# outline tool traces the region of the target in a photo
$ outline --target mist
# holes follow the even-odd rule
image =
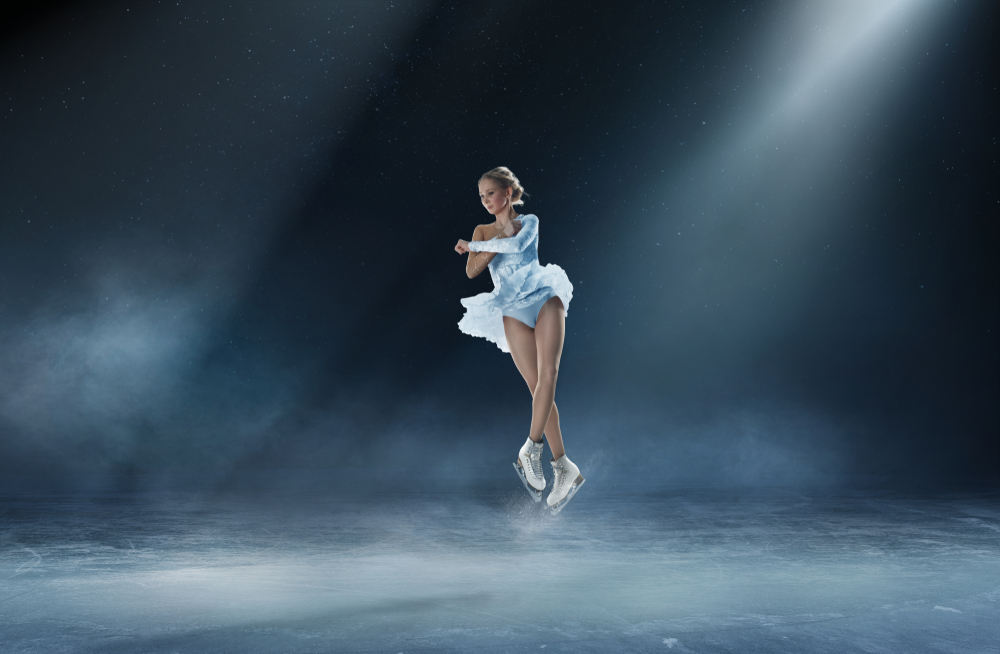
[[[540,260],[561,264],[575,286],[557,394],[566,437],[577,457],[610,481],[642,475],[652,486],[848,485],[875,481],[964,483],[995,478],[1000,470],[995,189],[990,177],[996,97],[989,82],[991,6],[889,1],[876,3],[641,4],[623,10],[544,3],[467,8],[443,3],[128,6],[63,4],[11,14],[1,50],[5,83],[0,273],[0,465],[6,475],[93,475],[196,478],[224,485],[244,473],[313,469],[354,475],[373,468],[472,481],[505,461],[527,432],[531,395],[506,354],[457,330],[462,298],[491,289],[486,275],[470,281],[452,245],[485,219],[474,189],[480,173],[498,164],[512,167],[531,194],[524,210],[541,216]]]

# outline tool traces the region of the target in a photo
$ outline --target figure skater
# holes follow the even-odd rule
[[[481,203],[495,219],[493,223],[476,226],[472,241],[459,240],[454,249],[461,254],[469,253],[465,272],[473,279],[488,266],[494,285],[494,291],[460,300],[467,310],[458,327],[464,332],[491,340],[504,352],[509,352],[532,393],[532,418],[528,437],[513,465],[536,502],[540,501],[546,482],[541,462],[543,433],[550,444],[554,482],[546,503],[553,513],[558,513],[569,501],[584,482],[578,467],[566,456],[554,396],[565,332],[565,317],[573,288],[562,268],[552,263],[542,267],[538,261],[538,217],[532,214],[518,216],[513,206],[523,204],[524,190],[516,176],[506,167],[498,167],[484,174],[478,184]]]

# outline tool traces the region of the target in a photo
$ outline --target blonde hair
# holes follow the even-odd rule
[[[487,179],[491,180],[506,192],[506,189],[512,188],[511,205],[523,205],[523,198],[528,196],[518,179],[509,168],[502,166],[493,169],[483,174],[479,181]]]

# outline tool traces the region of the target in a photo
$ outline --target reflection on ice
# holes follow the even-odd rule
[[[850,649],[909,652],[986,651],[1000,639],[997,602],[1000,597],[1000,496],[994,493],[915,497],[886,492],[829,494],[782,491],[674,491],[647,495],[590,484],[566,511],[552,517],[512,481],[510,491],[458,492],[439,487],[362,497],[332,492],[311,496],[201,496],[190,494],[7,497],[4,502],[0,565],[0,649],[50,651],[71,645],[75,651],[245,651],[249,641],[259,651],[537,651],[780,651],[841,652]]]

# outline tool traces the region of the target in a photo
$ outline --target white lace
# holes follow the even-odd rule
[[[528,463],[533,476],[538,479],[543,479],[543,471],[541,459],[541,448],[530,447],[527,452]]]
[[[554,473],[555,477],[553,485],[553,489],[551,492],[558,497],[560,491],[564,481],[567,476],[565,470],[560,467],[554,467]]]

